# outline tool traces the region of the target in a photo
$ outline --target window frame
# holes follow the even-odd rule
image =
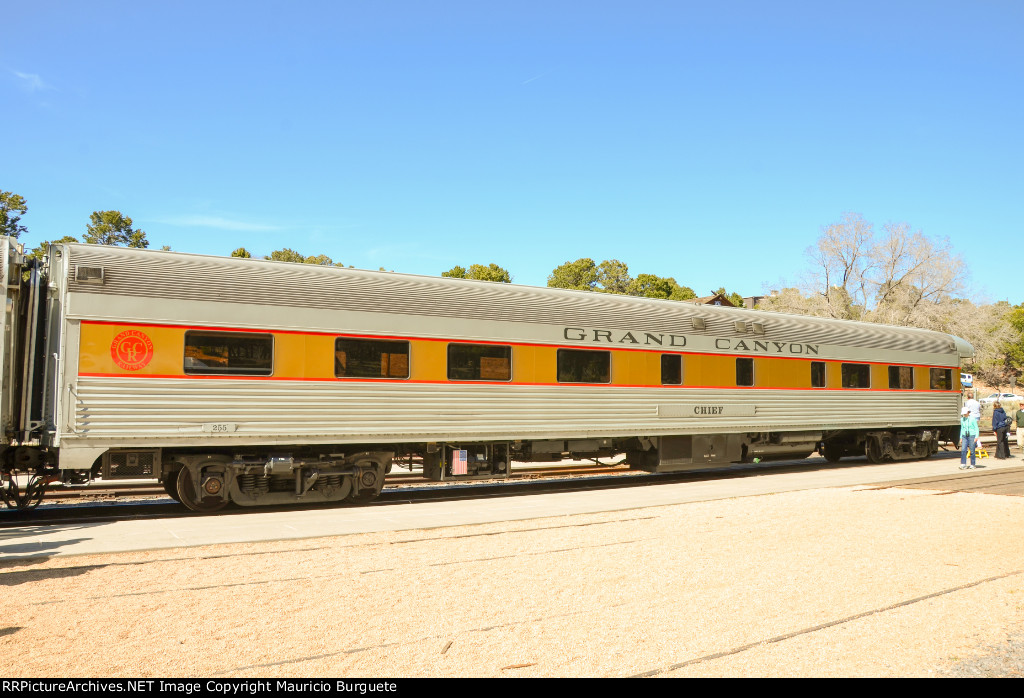
[[[392,381],[409,380],[411,376],[411,341],[402,339],[357,337],[340,335],[335,337],[334,348],[334,361],[337,362],[338,343],[343,341],[359,343],[375,344],[404,344],[406,348],[406,376],[401,376],[339,375],[337,371],[337,363],[335,363],[334,376],[336,380],[383,380]]]
[[[948,368],[934,367],[929,367],[929,390],[953,390],[953,382],[952,369]],[[948,387],[936,387],[935,374],[937,372],[945,372],[947,380]],[[998,400],[1004,399],[1001,394],[997,399]]]
[[[270,332],[247,332],[195,329],[190,329],[185,331],[183,342],[183,374],[191,376],[225,376],[248,377],[270,377],[274,375],[276,366],[276,336]],[[269,340],[269,368],[256,371],[243,371],[210,367],[191,367],[187,365],[189,340],[197,335],[214,338],[221,337]]]
[[[563,384],[588,385],[612,385],[612,353],[610,350],[566,348],[558,348],[556,352],[556,383]],[[590,381],[562,380],[560,376],[561,372],[561,360],[564,352],[576,354],[581,354],[604,355],[607,359],[607,380],[598,382]]]
[[[810,379],[811,387],[815,389],[822,389],[827,387],[827,379],[828,373],[827,366],[827,362],[823,361],[810,361]],[[821,365],[821,385],[815,385],[815,366]]]
[[[843,389],[864,390],[871,388],[871,364],[858,362],[841,362],[841,386]],[[867,385],[863,386],[855,386],[847,385],[847,374],[845,369],[848,367],[858,367],[858,374],[862,368],[866,371],[867,381]]]
[[[513,345],[490,343],[456,342],[448,342],[446,350],[446,377],[448,381],[459,382],[511,383],[513,374]],[[479,377],[473,378],[456,378],[451,375],[452,367],[452,350],[459,348],[466,348],[469,347],[476,347],[490,349],[507,349],[508,357],[508,377],[500,379]],[[494,358],[492,357],[480,357],[483,358]]]
[[[672,353],[660,353],[661,381],[661,385],[666,386],[684,385],[684,363],[682,354]],[[673,359],[678,363],[678,382],[666,382],[666,358],[670,361]]]
[[[914,390],[916,381],[914,367],[905,365],[888,365],[888,390]],[[893,370],[896,369],[898,373],[903,369],[909,369],[910,381],[910,387],[903,387],[899,385],[893,385]]]
[[[754,357],[749,357],[742,356],[736,357],[735,370],[735,379],[736,387],[754,387],[756,383],[756,369]],[[740,383],[740,361],[749,361],[750,369],[750,384],[744,384]]]

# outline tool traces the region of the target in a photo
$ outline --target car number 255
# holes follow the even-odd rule
[[[212,433],[231,433],[236,431],[236,424],[232,423],[204,423],[202,427],[203,432]]]

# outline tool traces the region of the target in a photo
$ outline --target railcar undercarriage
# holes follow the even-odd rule
[[[206,513],[217,511],[230,503],[246,506],[282,505],[300,503],[339,502],[361,503],[369,501],[379,495],[393,455],[391,451],[360,451],[347,453],[284,453],[235,455],[202,453],[164,453],[160,478],[168,494],[191,510]]]
[[[839,431],[828,434],[823,439],[818,450],[830,463],[836,463],[843,457],[865,455],[870,463],[876,464],[884,462],[927,458],[938,451],[938,441],[951,442],[959,442],[959,427],[955,426],[892,430]]]
[[[34,508],[40,503],[47,487],[51,482],[60,481],[64,475],[56,466],[56,455],[46,450],[30,447],[5,448],[0,454],[0,498],[8,508],[22,510]]]
[[[48,483],[84,484],[90,480],[158,478],[167,493],[191,511],[211,514],[232,503],[244,507],[278,506],[308,503],[365,503],[378,496],[393,462],[422,464],[424,477],[437,481],[508,478],[512,461],[527,463],[572,460],[598,460],[624,454],[629,467],[653,473],[668,473],[741,463],[805,459],[817,450],[831,464],[845,457],[864,455],[870,464],[926,458],[938,450],[939,441],[957,441],[956,427],[926,429],[747,433],[532,441],[402,444],[314,450],[297,447],[290,451],[232,453],[166,449],[113,449],[103,454],[91,471],[57,470],[57,453],[41,447],[23,446],[5,449],[0,460],[0,497],[9,509],[26,510],[38,506]]]
[[[364,503],[378,496],[394,461],[421,464],[424,478],[440,481],[509,477],[511,461],[532,462],[610,458],[624,454],[629,467],[654,473],[686,471],[736,463],[804,459],[816,451],[832,464],[848,456],[866,456],[870,463],[926,458],[938,451],[940,441],[958,441],[957,426],[892,430],[846,430],[728,434],[700,434],[616,439],[606,438],[530,441],[440,443],[337,447],[317,450],[297,447],[290,451],[232,453],[166,449],[112,449],[99,458],[93,470],[58,470],[58,454],[47,449],[27,446],[6,449],[0,456],[0,497],[8,508],[23,510],[38,506],[49,483],[84,484],[90,480],[157,478],[168,494],[194,512],[213,513],[232,503],[245,507],[329,502]]]

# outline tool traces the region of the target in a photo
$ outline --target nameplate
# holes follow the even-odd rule
[[[726,405],[711,403],[698,403],[694,404],[684,404],[658,405],[658,417],[685,418],[745,417],[754,416],[757,408],[753,405],[738,405],[734,404]]]

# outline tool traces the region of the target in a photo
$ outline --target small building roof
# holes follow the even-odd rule
[[[734,303],[731,302],[725,294],[720,293],[710,296],[693,299],[689,302],[700,305],[711,305],[732,307],[736,307]]]

